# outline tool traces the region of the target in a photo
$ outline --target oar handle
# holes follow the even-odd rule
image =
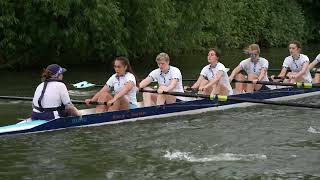
[[[166,92],[158,93],[157,90],[153,90],[139,89],[139,92],[154,93],[169,95],[178,96],[188,97],[203,98],[207,98],[210,96],[206,95],[194,93],[184,92],[185,93],[181,92]]]

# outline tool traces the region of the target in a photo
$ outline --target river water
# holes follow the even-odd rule
[[[72,129],[34,134],[0,137],[0,179],[320,179],[320,111],[316,109],[311,109],[276,106],[259,105],[247,108],[240,108],[208,113],[110,125],[95,127],[76,128]],[[39,82],[39,71],[27,70],[23,72],[0,72],[1,89],[0,95],[27,96],[32,96],[35,88]],[[111,73],[108,63],[83,67],[67,66],[68,71],[65,75],[65,82],[73,83],[85,80],[96,83],[104,83]],[[31,107],[30,102],[16,101],[0,101],[0,125],[12,124],[30,115]],[[185,55],[172,58],[172,64],[180,68],[185,78],[196,78],[200,70],[206,63],[206,53],[198,55]],[[284,58],[288,53],[286,49],[268,49],[262,51],[262,56],[270,60],[270,68],[279,68]],[[226,50],[221,60],[227,67],[234,68],[245,55],[239,50]],[[154,57],[147,62],[135,64],[135,69],[139,77],[145,77],[155,66]],[[70,87],[70,93],[73,99],[82,99],[93,94],[96,89],[76,90]],[[320,46],[312,46],[304,51],[312,61],[320,50]],[[301,103],[319,103],[320,97],[315,97],[297,100]]]

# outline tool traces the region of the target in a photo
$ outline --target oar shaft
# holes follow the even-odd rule
[[[235,97],[229,96],[228,99],[231,100],[241,102],[259,103],[263,104],[276,105],[285,106],[296,107],[313,108],[320,109],[320,105],[308,104],[299,103],[287,102],[282,102],[266,100],[257,99],[247,98]]]
[[[320,73],[320,72],[318,72],[316,68],[312,68],[314,69],[310,69],[310,73]],[[272,68],[267,70],[270,71],[280,72],[282,69],[275,69],[277,68],[274,69]],[[289,70],[288,68],[288,72],[291,72],[290,68]]]
[[[287,83],[279,82],[263,81],[257,81],[256,84],[271,85],[288,86],[302,88],[310,88],[314,87],[315,88],[319,88],[320,86],[320,84],[305,83],[301,82],[303,83]],[[245,80],[242,81],[238,80],[233,80],[233,82],[244,83],[253,83],[253,81]]]
[[[162,94],[177,96],[191,97],[208,99],[212,100],[225,101],[229,100],[239,102],[259,103],[262,104],[276,105],[287,106],[296,107],[313,108],[320,109],[320,105],[307,104],[288,102],[280,102],[268,100],[261,99],[245,98],[233,96],[222,96],[218,95],[214,97],[207,95],[192,93],[171,92],[163,92]],[[155,90],[148,90],[140,89],[140,92],[157,93],[159,93]]]
[[[107,105],[107,102],[102,102],[92,101],[88,104],[93,105]],[[72,100],[72,103],[75,104],[87,104],[83,101],[77,100]]]
[[[26,97],[12,96],[0,96],[0,99],[9,100],[20,100],[27,101],[31,101],[34,99],[31,97]]]
[[[33,97],[27,97],[11,96],[0,96],[0,99],[7,100],[15,100],[28,101],[32,101],[33,99]],[[74,104],[85,104],[83,105],[87,104],[83,101],[79,100],[72,100],[70,101]],[[90,104],[95,105],[107,105],[107,102],[90,102]]]
[[[184,92],[186,93],[178,92],[163,92],[162,94],[177,96],[189,97],[200,98],[210,98],[208,97],[210,96],[201,94],[193,93],[188,93]],[[142,92],[153,93],[158,93],[157,90],[148,90],[141,89],[138,91]]]

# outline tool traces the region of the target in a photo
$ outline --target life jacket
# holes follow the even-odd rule
[[[40,112],[33,112],[31,118],[33,119],[37,119],[46,120],[55,119],[54,111],[57,111],[60,117],[64,117],[66,116],[65,107],[63,103],[61,101],[61,105],[57,107],[43,108],[41,103],[45,93],[47,86],[49,82],[59,82],[63,83],[63,81],[54,79],[48,79],[44,81],[44,85],[40,96],[38,100],[38,105],[40,106],[37,106],[33,104],[33,108],[39,111]]]

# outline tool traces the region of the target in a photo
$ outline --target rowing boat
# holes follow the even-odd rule
[[[134,109],[100,113],[95,113],[93,109],[88,109],[82,110],[84,115],[80,117],[70,117],[60,118],[48,121],[40,120],[25,120],[16,124],[0,127],[0,135],[8,135],[30,133],[35,133],[47,131],[59,130],[69,128],[88,126],[98,126],[108,124],[112,124],[133,121],[168,117],[173,116],[196,114],[210,111],[214,111],[238,107],[246,107],[254,105],[253,103],[234,101],[236,100],[220,101],[217,99],[210,100],[210,99],[197,98],[192,100],[179,102],[171,104],[147,107],[141,107]],[[320,87],[303,89],[291,87],[289,88],[282,88],[270,90],[266,90],[253,93],[248,93],[230,96],[230,97],[234,97],[255,99],[275,101],[280,100],[291,100],[320,94]]]

